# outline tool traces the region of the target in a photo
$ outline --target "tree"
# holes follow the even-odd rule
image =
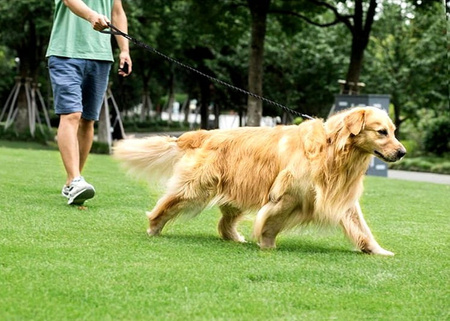
[[[334,17],[328,22],[320,22],[321,18],[327,18],[327,15],[322,14],[318,15],[316,11],[312,11],[316,14],[314,18],[300,12],[283,7],[272,11],[275,13],[292,15],[302,19],[315,26],[322,27],[327,27],[334,26],[338,24],[343,24],[350,31],[351,37],[350,59],[345,79],[344,93],[358,92],[357,85],[359,81],[363,64],[364,52],[369,42],[370,33],[372,28],[377,7],[380,0],[348,0],[344,1],[334,0],[325,1],[319,0],[306,0],[310,3],[327,10]]]
[[[317,22],[301,12],[303,10],[305,11],[310,8],[306,6],[305,1],[293,2],[274,1],[272,5],[270,0],[259,1],[257,0],[247,0],[252,18],[252,23],[251,28],[252,32],[249,65],[249,90],[259,95],[262,95],[262,77],[264,50],[264,44],[266,33],[267,14],[272,13],[296,16],[316,26],[325,27],[333,26],[339,23],[344,24],[349,30],[352,36],[351,41],[350,59],[346,76],[346,83],[344,89],[344,93],[349,93],[358,91],[357,87],[362,69],[363,63],[364,52],[368,44],[370,34],[374,20],[378,3],[377,0],[370,0],[365,10],[365,1],[361,0],[345,1],[346,8],[338,9],[343,6],[341,1],[332,2],[317,0],[307,0],[308,2],[325,9],[331,12],[334,16],[334,20],[330,22]],[[253,97],[249,97],[248,102],[248,125],[258,125],[262,114],[262,103]],[[315,13],[317,17],[317,10],[310,10]]]
[[[169,9],[162,12],[161,20],[170,21],[179,34],[180,38],[176,38],[164,32],[165,36],[162,40],[169,39],[174,47],[184,47],[183,51],[162,50],[174,57],[178,56],[184,61],[192,62],[194,66],[213,76],[212,70],[222,70],[220,63],[240,63],[227,58],[223,59],[223,54],[227,55],[232,52],[235,54],[243,48],[234,51],[233,47],[239,45],[239,39],[248,39],[249,45],[243,49],[249,51],[247,71],[248,75],[247,86],[248,91],[263,96],[263,74],[272,72],[270,68],[264,68],[264,52],[268,14],[285,11],[313,9],[318,12],[317,8],[304,1],[295,2],[273,1],[269,0],[259,1],[253,0],[221,1],[205,0],[178,1],[174,0],[167,2]],[[259,99],[247,97],[247,125],[259,126],[262,114],[262,103]],[[202,104],[202,119],[207,118],[207,105],[211,85],[210,81],[200,80],[198,82],[200,97]],[[222,79],[240,81],[235,71],[240,69],[227,67],[228,75],[221,73]],[[143,4],[143,12],[153,13],[159,2],[151,6]],[[212,53],[212,57],[198,54],[206,50],[197,50],[203,48]],[[296,34],[300,30],[292,30],[290,35]],[[308,100],[303,99],[303,105],[307,104]],[[164,48],[161,42],[157,48]],[[239,99],[233,98],[239,106]],[[324,107],[318,107],[321,114]],[[215,93],[221,93],[219,88]],[[249,26],[250,32],[245,31]],[[204,7],[208,7],[206,13]],[[298,86],[293,90],[299,90]],[[234,96],[228,93],[228,97]],[[203,121],[202,127],[206,126]],[[204,68],[210,66],[215,68]]]
[[[0,68],[0,102],[4,102],[2,98],[8,96],[14,84],[14,77],[17,72],[17,68],[15,60],[14,55],[8,47],[1,45],[0,48],[0,61],[3,62]]]
[[[418,110],[424,108],[438,115],[448,112],[448,85],[446,41],[445,36],[446,30],[443,6],[437,2],[421,7],[404,2],[402,7],[394,3],[385,3],[379,21],[374,29],[371,44],[368,49],[368,56],[371,63],[365,67],[365,77],[371,90],[389,93],[394,111],[394,121],[399,133],[402,124],[407,120],[418,121]]]
[[[262,96],[264,49],[264,43],[266,32],[266,26],[267,16],[271,1],[269,0],[247,0],[251,15],[251,30],[250,51],[248,75],[248,87],[250,92]],[[249,95],[248,100],[247,115],[248,117],[247,126],[259,126],[262,115],[262,101]]]
[[[209,67],[209,62],[215,58],[215,53],[221,50],[222,46],[226,43],[232,44],[242,32],[236,32],[236,25],[229,25],[230,14],[236,9],[226,1],[202,0],[192,0],[188,1],[178,0],[170,1],[158,1],[152,2],[138,1],[142,10],[141,15],[136,19],[140,25],[152,25],[147,30],[151,29],[147,35],[143,34],[141,40],[153,44],[157,50],[176,60],[192,67],[211,76],[215,75]],[[157,68],[160,72],[157,77],[166,84],[169,92],[173,92],[170,88],[184,88],[190,98],[197,98],[201,107],[201,128],[208,128],[208,110],[211,100],[211,81],[192,72],[181,68],[176,64],[172,66],[166,61],[160,60],[158,56],[145,52],[150,61],[159,61]],[[232,8],[224,11],[224,7]],[[206,13],[204,7],[208,7]]]
[[[0,20],[0,37],[4,45],[15,51],[19,61],[19,76],[21,80],[31,79],[31,83],[37,83],[40,75],[40,71],[44,62],[44,57],[50,33],[52,18],[52,7],[48,3],[36,0],[18,0],[16,1],[4,1],[0,2],[0,12],[2,12],[2,16]],[[26,93],[22,86],[17,100],[18,108],[18,114],[15,123],[15,128],[17,132],[25,132],[28,128],[28,114]]]
[[[334,96],[339,88],[337,81],[345,71],[349,58],[347,52],[349,36],[343,25],[331,29],[319,28],[293,17],[273,15],[269,18],[266,40],[266,53],[264,75],[264,91],[268,97],[298,111],[309,115],[323,117],[327,116],[334,101]],[[264,111],[266,115],[279,115],[282,110],[266,105]],[[286,114],[284,118],[289,119],[290,114]],[[291,27],[292,31],[288,32]]]

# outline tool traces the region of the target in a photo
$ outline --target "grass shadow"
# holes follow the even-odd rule
[[[278,246],[276,250],[282,252],[291,253],[314,254],[334,254],[341,253],[339,254],[349,253],[353,254],[358,252],[343,247],[329,246],[317,243],[310,243],[312,242],[302,243],[301,241],[294,244],[293,242],[284,243]]]
[[[214,247],[218,249],[232,249],[243,250],[253,252],[261,252],[274,253],[278,252],[283,253],[314,254],[349,254],[353,255],[362,253],[349,248],[346,248],[344,244],[342,247],[334,246],[328,246],[321,243],[294,241],[287,241],[285,240],[274,249],[269,249],[261,250],[255,240],[248,240],[244,243],[240,243],[221,239],[220,237],[210,234],[162,234],[158,236],[149,236],[145,233],[141,233],[140,237],[144,240],[150,240],[153,242],[158,242],[158,240],[167,244],[167,242],[174,244],[178,243],[186,246],[210,247]]]

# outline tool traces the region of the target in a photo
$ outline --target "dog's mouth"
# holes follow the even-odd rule
[[[383,154],[376,150],[374,152],[375,155],[383,160],[388,161],[384,156]]]
[[[379,158],[387,162],[395,162],[401,159],[406,153],[406,151],[400,150],[394,155],[390,155],[389,157],[386,156],[380,152],[376,150],[374,150],[374,154]]]

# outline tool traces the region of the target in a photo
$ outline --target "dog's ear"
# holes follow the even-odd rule
[[[354,135],[358,135],[364,127],[365,125],[365,110],[361,109],[352,112],[345,117],[344,120],[345,125],[349,132]]]

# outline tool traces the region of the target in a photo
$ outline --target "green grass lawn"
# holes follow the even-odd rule
[[[450,186],[370,177],[366,179],[362,206],[367,220],[381,246],[396,253],[395,257],[368,256],[354,251],[339,229],[320,231],[311,228],[282,234],[278,239],[278,250],[261,252],[255,243],[237,244],[220,240],[215,229],[220,215],[214,207],[193,220],[180,220],[166,227],[161,237],[149,238],[146,234],[147,222],[144,211],[151,209],[157,199],[157,192],[149,189],[146,184],[127,177],[111,157],[103,155],[91,155],[84,175],[97,189],[97,196],[87,203],[86,210],[66,205],[60,191],[64,181],[64,173],[58,151],[35,149],[33,145],[0,141],[0,320],[449,320],[449,274]],[[252,216],[241,225],[241,231],[248,239],[251,233]]]

